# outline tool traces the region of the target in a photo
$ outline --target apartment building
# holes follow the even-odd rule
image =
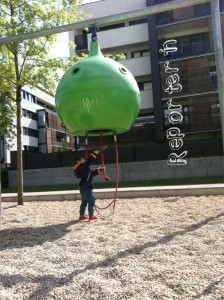
[[[215,57],[212,31],[211,8],[209,3],[195,5],[185,8],[151,15],[146,18],[140,18],[130,21],[124,20],[110,26],[102,26],[97,33],[99,43],[103,54],[114,53],[125,53],[126,59],[119,62],[131,71],[140,87],[142,103],[139,115],[134,125],[129,132],[121,135],[119,139],[119,144],[156,143],[167,143],[167,130],[174,124],[170,122],[169,108],[171,104],[176,108],[176,126],[187,141],[194,141],[194,145],[200,147],[200,141],[216,142],[221,140],[221,128]],[[166,0],[140,0],[136,1],[124,0],[100,0],[95,2],[82,5],[81,9],[86,13],[91,14],[93,19],[141,9],[170,1]],[[77,47],[75,51],[71,50],[70,55],[81,55],[81,53],[88,53],[91,37],[90,32],[78,30],[69,33],[70,39],[76,43]],[[167,85],[169,75],[166,67],[176,71],[178,78],[179,89],[169,91]],[[166,42],[171,43],[169,47],[174,47],[175,51],[165,57],[162,50]],[[220,0],[222,30],[224,25],[224,1]]]
[[[27,152],[34,152],[47,153],[58,152],[62,146],[73,149],[74,147],[74,136],[69,133],[64,127],[56,113],[55,108],[55,100],[54,96],[41,89],[28,86],[24,86],[22,92],[22,110],[21,114],[22,130],[22,138],[23,150]],[[49,56],[53,58],[58,57],[65,57],[69,56],[68,39],[68,33],[64,32],[58,37],[57,41],[52,47]],[[11,148],[7,150],[6,144],[7,142],[5,137],[0,137],[0,154],[1,162],[8,165],[11,163],[11,151],[17,151],[16,136],[10,144]],[[14,118],[14,125],[16,125],[16,121]],[[60,77],[63,74],[59,73]]]
[[[60,147],[65,143],[67,148],[74,149],[74,136],[68,133],[55,112],[55,101],[54,97],[41,89],[25,86],[22,91],[22,114],[21,118],[22,128],[22,136],[23,150],[29,152],[36,152],[47,153],[58,152]],[[10,151],[17,151],[16,140],[16,136],[11,144],[12,148],[9,150],[5,147],[6,141],[2,138],[0,147],[2,163],[10,164],[11,161],[10,156]]]

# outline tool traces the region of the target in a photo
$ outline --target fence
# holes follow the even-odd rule
[[[134,145],[119,147],[119,159],[120,163],[130,162],[153,161],[163,160],[167,160],[168,156],[172,152],[167,143],[147,143],[149,144],[138,145]],[[23,151],[23,166],[24,170],[29,169],[57,168],[62,167],[68,167],[72,165],[74,160],[75,156],[80,155],[85,156],[85,151],[71,151],[67,152],[45,153],[47,154],[39,153],[29,152]],[[223,155],[222,150],[222,143],[221,139],[213,138],[215,139],[199,140],[184,140],[184,144],[181,149],[189,151],[185,159],[191,158],[215,156],[219,156]],[[106,163],[111,164],[115,163],[115,155],[114,151],[113,146],[110,146],[104,153]],[[16,151],[11,151],[11,170],[17,170]]]

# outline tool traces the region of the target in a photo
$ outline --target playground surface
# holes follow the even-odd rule
[[[180,196],[122,199],[118,200],[115,213],[108,218],[95,222],[77,222],[80,201],[28,201],[21,207],[12,202],[2,202],[3,211],[0,230],[0,259],[1,263],[0,284],[0,299],[9,300],[42,299],[78,300],[82,299],[107,300],[133,299],[131,300],[164,299],[204,299],[221,300],[224,296],[224,195],[208,196]],[[110,200],[97,200],[97,205],[106,205]]]

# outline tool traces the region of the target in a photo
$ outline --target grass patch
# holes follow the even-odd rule
[[[189,178],[171,179],[149,180],[141,181],[119,182],[119,187],[134,187],[155,186],[161,186],[184,185],[205,184],[220,183],[224,183],[224,178],[222,177],[201,177],[197,178]],[[69,185],[48,185],[44,186],[26,187],[24,188],[24,192],[36,192],[53,191],[76,190],[78,189],[78,184],[71,184]],[[94,186],[95,189],[106,188],[114,188],[116,183],[112,182],[103,182],[101,183],[95,183]],[[3,188],[1,193],[13,193],[17,192],[17,188]]]

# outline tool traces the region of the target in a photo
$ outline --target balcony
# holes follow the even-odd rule
[[[134,25],[126,27],[122,27],[120,28],[98,32],[97,34],[101,49],[105,49],[118,47],[127,45],[129,46],[133,44],[137,44],[147,42],[149,41],[148,32],[148,27],[147,23],[143,23],[143,24]],[[91,34],[88,34],[88,45],[90,45],[91,39]]]
[[[195,19],[198,18],[209,16],[211,15],[211,12],[210,3],[206,3],[202,4],[186,7],[183,9],[177,9],[173,11],[168,11],[156,14],[156,20],[157,26],[161,26],[178,22]]]
[[[129,59],[119,61],[119,63],[120,63],[126,67],[133,75],[135,77],[139,76],[143,76],[151,74],[151,67],[150,56],[143,56],[145,57],[141,57]]]
[[[38,147],[38,138],[29,136],[23,136],[23,144],[24,146],[28,145],[26,146]]]
[[[176,45],[178,49],[178,51],[170,53],[169,56],[164,57],[163,53],[159,53],[159,59],[160,61],[164,61],[178,59],[188,57],[195,57],[207,54],[210,54],[213,50],[210,44],[210,38],[209,32],[201,32],[203,33],[191,34],[193,35],[184,36],[174,37],[177,41]],[[163,48],[163,44],[165,40],[164,38],[160,40],[159,41],[159,48]]]

